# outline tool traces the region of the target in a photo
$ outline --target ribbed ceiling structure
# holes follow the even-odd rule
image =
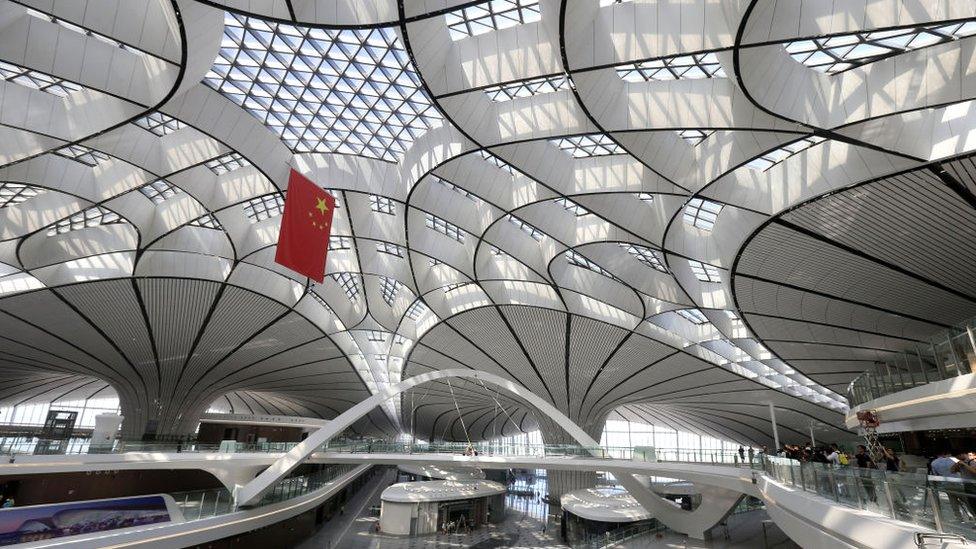
[[[607,417],[623,417],[754,444],[771,443],[767,403],[775,404],[783,439],[843,437],[844,389],[854,376],[976,313],[976,112],[976,3],[945,0],[732,0],[724,1],[416,0],[84,1],[3,0],[0,4],[0,398],[5,404],[115,391],[120,396],[126,434],[190,432],[206,408],[332,418],[382,386],[430,369],[477,368],[509,377],[545,398],[595,434]],[[413,390],[355,426],[362,433],[410,432],[421,438],[484,438],[538,426],[526,405],[475,383],[443,381]],[[315,285],[272,262],[291,167],[333,192],[338,202],[325,283]]]

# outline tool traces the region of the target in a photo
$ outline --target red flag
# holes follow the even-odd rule
[[[321,283],[324,278],[324,274],[335,201],[333,196],[296,171],[291,169],[275,259],[277,263]]]

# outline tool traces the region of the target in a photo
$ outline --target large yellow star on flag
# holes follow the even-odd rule
[[[321,214],[325,215],[329,208],[328,207],[324,198],[317,198],[317,203],[315,208],[319,210]]]

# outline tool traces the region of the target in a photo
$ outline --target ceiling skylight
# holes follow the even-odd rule
[[[661,272],[668,273],[667,269],[659,252],[645,247],[630,244],[622,243],[619,246],[626,249],[629,254],[645,265]]]
[[[381,294],[384,301],[388,305],[392,306],[393,302],[400,290],[404,285],[394,278],[383,276],[379,276]]]
[[[608,155],[623,154],[625,151],[621,148],[606,134],[590,134],[586,135],[549,140],[560,149],[568,153],[575,158],[582,158]]]
[[[252,199],[245,203],[244,210],[245,216],[253,223],[261,221],[283,214],[284,202],[281,193],[275,192]]]
[[[587,269],[603,276],[616,280],[613,274],[588,259],[582,255],[573,250],[568,250],[566,257],[569,264]]]
[[[235,170],[242,167],[251,165],[251,164],[236,152],[227,154],[209,161],[205,163],[206,167],[210,169],[215,175],[221,175]]]
[[[383,253],[391,255],[398,257],[403,258],[405,253],[405,249],[398,245],[384,241],[376,242],[376,248],[377,252]]]
[[[514,175],[515,171],[513,167],[509,164],[486,150],[482,149],[479,153],[481,157],[493,165],[508,172],[510,174]]]
[[[372,211],[389,215],[395,215],[396,210],[393,200],[387,197],[376,195],[369,195],[370,206]]]
[[[569,82],[565,76],[554,76],[552,77],[544,77],[521,81],[490,87],[484,90],[490,99],[495,102],[504,102],[519,98],[532,96],[554,92],[560,90],[569,89]]]
[[[775,149],[756,158],[746,164],[748,168],[759,171],[764,171],[768,169],[789,157],[803,150],[825,141],[823,137],[809,136],[790,143],[782,147]]]
[[[590,212],[578,204],[567,198],[563,197],[564,198],[555,199],[554,202],[573,214],[578,217],[588,215]]]
[[[182,191],[164,179],[158,179],[147,184],[139,188],[140,192],[155,204],[159,204],[170,198],[174,197]]]
[[[891,56],[929,46],[953,41],[960,38],[976,34],[976,21],[970,20],[956,23],[860,33],[841,34],[807,40],[796,41],[785,44],[786,51],[797,61],[820,72],[834,74],[852,68],[872,63]]]
[[[346,250],[351,249],[352,245],[352,239],[347,236],[331,236],[329,240],[328,251],[342,250]]]
[[[660,81],[690,79],[716,78],[727,77],[715,53],[703,53],[699,54],[672,56],[619,66],[616,68],[618,76],[628,82]]]
[[[711,265],[693,260],[687,260],[694,275],[699,281],[706,282],[721,282],[721,277],[719,269]]]
[[[359,292],[359,287],[356,276],[348,272],[343,272],[339,273],[334,273],[329,276],[342,288],[347,298],[351,301],[355,302]]]
[[[109,156],[99,151],[79,145],[69,145],[53,151],[53,154],[74,160],[90,167],[94,167],[103,161],[111,159]]]
[[[66,80],[58,78],[48,74],[33,70],[17,65],[0,61],[0,80],[7,81],[38,90],[63,98],[74,92],[80,91],[82,87]]]
[[[424,303],[418,299],[416,299],[407,310],[405,314],[408,318],[415,321],[419,319],[422,315],[429,311]]]
[[[59,221],[50,228],[47,232],[47,236],[52,236],[66,233],[84,228],[124,222],[117,213],[98,206],[94,206]]]
[[[536,21],[541,19],[540,9],[538,0],[490,0],[446,13],[445,16],[452,40],[457,40],[470,36],[475,36],[498,30]]]
[[[722,204],[698,198],[694,198],[689,201],[684,210],[683,217],[684,222],[697,228],[710,231],[713,227],[718,215],[723,208]]]
[[[229,13],[225,15],[224,37],[219,55],[204,82],[245,109],[278,134],[289,148],[297,152],[330,152],[360,155],[396,162],[413,140],[438,122],[440,117],[422,90],[420,81],[393,28],[342,30],[299,27]]]
[[[678,136],[690,144],[694,146],[699,144],[712,134],[715,132],[711,131],[708,131],[696,129],[686,129],[677,131]]]
[[[507,217],[508,221],[514,224],[532,237],[535,241],[540,241],[545,234],[535,227],[515,216],[510,213]]]
[[[22,203],[37,195],[41,190],[33,186],[9,182],[0,183],[0,209],[9,205]]]
[[[461,243],[464,243],[465,232],[457,226],[439,217],[433,215],[429,213],[425,213],[425,223],[426,227],[433,229]]]
[[[213,215],[207,214],[190,222],[189,225],[199,227],[210,229],[218,230],[222,230],[222,226]]]
[[[158,136],[163,136],[172,133],[186,126],[182,122],[161,112],[156,111],[132,122],[136,125],[153,133]]]
[[[701,325],[707,323],[708,321],[707,317],[698,309],[683,309],[675,311],[678,312],[676,313],[695,325]]]

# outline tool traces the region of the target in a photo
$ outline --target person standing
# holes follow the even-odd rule
[[[838,444],[834,443],[830,445],[830,450],[826,457],[827,462],[831,465],[836,466],[840,466],[840,454]]]
[[[951,467],[951,471],[959,474],[963,481],[963,489],[966,494],[966,505],[972,515],[976,518],[976,453],[969,452],[964,455],[965,460],[960,460]]]
[[[748,455],[750,467],[753,463],[754,461],[754,453],[755,455],[754,449],[750,446],[748,449]]]
[[[741,444],[738,449],[738,453],[739,459],[740,462],[744,462],[745,458],[745,450],[744,448]]]
[[[868,453],[865,445],[858,445],[855,456],[855,460],[856,464],[859,469],[859,475],[861,478],[861,483],[868,498],[872,502],[876,503],[877,499],[876,490],[872,475],[871,469],[876,468],[876,464]]]
[[[957,521],[962,522],[965,520],[962,509],[965,504],[965,498],[958,493],[961,487],[960,477],[959,473],[953,472],[952,469],[959,460],[951,456],[949,450],[942,450],[930,464],[931,474],[936,477],[942,477],[937,480],[932,479],[938,487],[941,487],[947,494],[950,506]]]

